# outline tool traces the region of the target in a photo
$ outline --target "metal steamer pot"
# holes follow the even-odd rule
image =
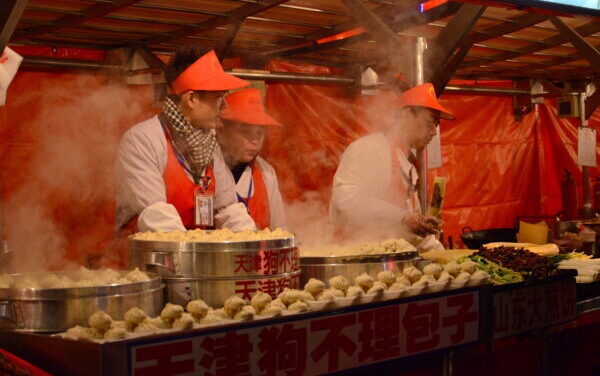
[[[364,273],[370,274],[374,279],[379,272],[388,270],[397,273],[401,272],[404,268],[416,265],[419,260],[419,254],[417,250],[412,252],[344,256],[304,257],[300,257],[300,263],[303,277],[301,283],[303,284],[307,282],[309,278],[314,278],[326,281],[330,278],[338,275],[342,275],[352,281],[358,276]]]
[[[149,281],[91,287],[43,289],[18,289],[8,288],[0,289],[0,330],[5,330],[31,332],[60,332],[76,325],[87,326],[89,316],[98,310],[103,310],[116,320],[122,320],[126,311],[134,306],[140,308],[152,317],[158,315],[163,306],[163,292],[164,286],[159,275],[151,273],[146,273],[151,277]],[[18,278],[21,274],[10,274]],[[53,273],[59,275],[70,273]],[[119,272],[124,276],[127,272]]]
[[[286,288],[298,288],[300,284],[300,270],[297,250],[294,237],[278,239],[245,241],[192,242],[154,241],[131,239],[131,266],[150,271],[160,273],[166,286],[165,293],[165,300],[172,303],[185,305],[191,299],[202,299],[212,306],[220,307],[227,298],[235,294],[248,300],[259,290],[275,297]]]
[[[469,227],[465,227],[462,234],[460,236],[464,244],[470,249],[480,249],[484,244],[498,242],[516,242],[517,240],[516,235],[518,230],[514,228],[498,228],[474,231]]]

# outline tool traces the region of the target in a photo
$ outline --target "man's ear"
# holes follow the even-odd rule
[[[190,108],[194,107],[195,102],[197,99],[193,91],[188,91],[180,95],[180,104]]]

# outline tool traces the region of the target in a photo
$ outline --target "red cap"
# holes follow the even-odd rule
[[[225,72],[222,67],[214,51],[215,50],[211,50],[196,61],[180,74],[174,81],[171,88],[174,94],[180,94],[190,90],[213,91],[223,91],[240,88],[247,86],[249,83]]]
[[[264,107],[260,91],[254,88],[248,88],[233,93],[225,97],[225,101],[228,106],[221,112],[220,117],[224,119],[248,124],[257,125],[282,125],[266,113]]]
[[[431,83],[425,83],[411,88],[405,92],[400,96],[398,101],[399,107],[416,106],[424,107],[439,111],[441,118],[450,120],[454,119],[453,114],[448,110],[439,104],[435,94],[435,89]]]

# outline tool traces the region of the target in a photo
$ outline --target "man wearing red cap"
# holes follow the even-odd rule
[[[391,126],[383,132],[372,133],[351,143],[341,157],[340,163],[334,177],[332,195],[330,206],[330,216],[338,231],[338,235],[344,240],[378,240],[392,237],[405,239],[422,249],[444,249],[433,237],[440,224],[437,218],[422,215],[416,189],[418,178],[417,171],[413,163],[414,159],[413,151],[424,148],[436,134],[440,117],[452,120],[452,114],[438,103],[433,86],[427,83],[409,89],[400,96],[396,105],[395,117]]]
[[[284,204],[279,189],[276,173],[272,166],[259,156],[265,137],[265,126],[280,126],[282,125],[265,112],[260,91],[256,89],[243,89],[227,96],[225,100],[227,106],[220,114],[223,126],[217,130],[217,138],[224,154],[225,161],[230,168],[235,181],[238,201],[244,204],[259,229],[268,228],[287,228]]]
[[[116,230],[125,227],[142,231],[167,231],[200,228],[226,227],[235,230],[252,230],[256,228],[244,205],[236,201],[235,184],[216,141],[215,130],[225,91],[246,86],[247,82],[225,73],[213,51],[204,54],[194,47],[179,50],[165,69],[165,78],[170,88],[170,94],[164,103],[161,113],[131,128],[122,138],[117,159],[117,189]]]

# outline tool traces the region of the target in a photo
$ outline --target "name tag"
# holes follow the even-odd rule
[[[195,225],[201,227],[214,227],[214,198],[213,194],[207,192],[203,192],[198,189],[194,192],[195,212]]]

